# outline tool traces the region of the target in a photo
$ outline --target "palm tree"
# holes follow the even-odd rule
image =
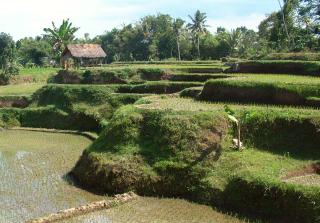
[[[197,42],[197,47],[198,57],[200,60],[200,37],[203,33],[207,32],[206,27],[209,27],[206,25],[207,19],[206,13],[203,13],[199,11],[201,10],[197,10],[194,16],[195,17],[193,17],[189,15],[190,20],[191,18],[192,23],[190,23],[186,26],[189,28],[196,38]]]
[[[62,51],[67,45],[69,43],[73,40],[75,36],[73,35],[80,29],[77,27],[72,27],[72,23],[68,21],[70,20],[68,19],[65,20],[63,20],[62,24],[58,27],[57,28],[54,22],[52,22],[52,28],[44,28],[44,32],[47,34],[43,35],[46,37],[52,42],[54,51],[56,51],[60,57]]]
[[[227,34],[224,38],[224,40],[230,48],[230,55],[233,56],[234,56],[234,53],[240,48],[242,37],[242,33],[240,29],[235,29],[237,30],[231,30],[231,32]]]
[[[181,31],[183,26],[185,22],[182,19],[178,18],[179,19],[175,19],[173,23],[173,30],[176,36],[177,49],[178,53],[178,59],[180,62],[181,58],[180,45],[180,41]]]

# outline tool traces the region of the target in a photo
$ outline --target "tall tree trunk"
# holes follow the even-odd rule
[[[291,45],[291,40],[287,26],[285,19],[284,8],[281,3],[280,0],[278,0],[279,5],[281,10],[282,18],[286,34],[288,39],[289,45]]]
[[[200,35],[197,35],[197,45],[198,57],[199,61],[200,59],[200,55],[201,57],[200,52]]]
[[[180,44],[179,37],[177,37],[177,46],[178,56],[178,60],[181,61],[181,55],[180,48]]]

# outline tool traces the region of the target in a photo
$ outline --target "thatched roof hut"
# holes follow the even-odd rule
[[[92,65],[96,64],[101,63],[106,56],[107,56],[103,49],[102,49],[101,45],[97,44],[69,44],[64,51],[61,58],[63,63],[66,68],[70,65],[68,62],[72,58],[74,62],[79,65]]]

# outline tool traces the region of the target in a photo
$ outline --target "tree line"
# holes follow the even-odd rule
[[[69,43],[100,43],[108,55],[105,62],[126,61],[134,61],[139,60],[143,61],[172,59],[177,60],[198,60],[219,59],[223,57],[258,58],[271,52],[320,51],[320,5],[319,0],[279,0],[279,10],[268,15],[261,23],[257,32],[244,27],[240,27],[233,30],[227,30],[222,27],[217,28],[216,32],[212,33],[208,31],[207,17],[206,13],[198,11],[189,17],[188,21],[165,14],[150,15],[142,18],[137,22],[133,24],[124,25],[120,28],[115,28],[101,35],[91,38],[88,33],[82,38],[75,38],[75,34],[79,28],[74,26],[69,20],[64,20],[60,27],[52,23],[51,28],[44,28],[44,35],[33,38],[25,38],[15,42],[9,34],[0,33],[0,67],[4,74],[15,72],[18,65],[27,66],[46,66],[54,63],[59,63],[60,56],[65,46]]]

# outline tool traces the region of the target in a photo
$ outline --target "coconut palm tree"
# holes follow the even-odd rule
[[[182,29],[185,22],[181,19],[177,18],[179,19],[175,19],[173,23],[173,30],[175,34],[176,38],[177,48],[178,54],[178,58],[179,62],[181,60],[180,43],[180,38]]]
[[[203,13],[199,11],[201,10],[197,10],[194,16],[195,17],[193,17],[189,15],[189,19],[190,18],[192,22],[187,25],[187,26],[193,34],[195,37],[197,42],[197,46],[198,58],[200,59],[200,35],[207,32],[206,27],[209,27],[206,25],[207,19],[206,13]]]
[[[61,55],[62,51],[67,45],[69,43],[73,40],[75,36],[73,35],[80,29],[77,27],[73,27],[71,22],[67,19],[63,20],[62,24],[58,27],[57,28],[54,22],[52,22],[52,28],[44,28],[44,32],[47,34],[43,35],[50,40],[53,46],[54,51],[58,53],[59,57]]]

